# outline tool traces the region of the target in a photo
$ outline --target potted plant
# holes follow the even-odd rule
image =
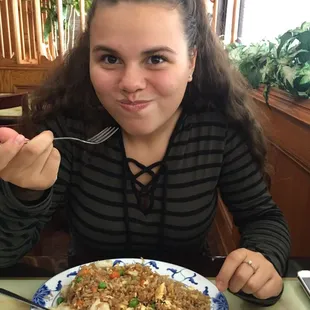
[[[286,32],[278,37],[273,41],[264,40],[260,42],[251,44],[247,46],[242,44],[236,43],[229,44],[226,48],[232,61],[246,78],[252,87],[256,90],[262,83],[264,86],[264,98],[268,104],[268,97],[271,87],[275,87],[284,90],[297,98],[310,98],[310,22],[304,22],[300,27]]]
[[[80,4],[80,0],[63,0],[63,14],[62,18],[64,23],[64,31],[65,51],[67,51],[74,46],[75,42],[76,25],[81,14]],[[44,24],[44,40],[46,45],[51,34],[52,34],[55,55],[57,58],[58,52],[59,43],[58,26],[58,22],[57,5],[56,0],[51,0],[46,5],[41,7],[41,12],[46,14]],[[85,0],[85,11],[87,12],[91,6],[92,0]]]

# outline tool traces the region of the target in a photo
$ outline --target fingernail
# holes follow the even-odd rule
[[[23,144],[25,141],[25,137],[22,135],[18,135],[15,139],[15,143],[17,143],[19,145]]]

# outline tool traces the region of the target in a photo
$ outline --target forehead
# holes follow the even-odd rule
[[[156,45],[178,45],[185,40],[181,15],[178,9],[167,4],[151,3],[120,2],[115,5],[99,5],[95,13],[94,18],[91,24],[90,33],[90,37],[91,45],[103,43],[107,44],[132,46],[136,47],[140,45],[144,48],[149,45],[150,47]]]

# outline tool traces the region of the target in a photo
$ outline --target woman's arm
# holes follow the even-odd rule
[[[255,303],[266,306],[274,304],[280,298],[283,287],[281,278],[285,273],[290,250],[290,237],[287,224],[280,209],[275,205],[264,181],[262,174],[252,156],[245,141],[234,131],[229,131],[227,135],[222,168],[219,184],[222,199],[233,216],[234,222],[239,229],[241,235],[240,248],[229,254],[217,278],[217,286],[222,290],[228,288],[242,298]],[[246,265],[249,261],[253,263],[253,267]]]
[[[219,184],[221,196],[225,204],[233,216],[234,222],[239,229],[241,236],[240,248],[242,247],[262,253],[274,266],[280,275],[284,275],[290,250],[290,237],[287,224],[280,209],[274,203],[265,183],[262,175],[252,157],[247,145],[235,131],[229,131],[227,135],[223,164]]]
[[[13,265],[23,256],[39,241],[40,233],[44,227],[50,220],[58,205],[64,202],[67,189],[70,178],[71,164],[72,160],[71,145],[69,141],[64,141],[56,146],[60,152],[61,156],[61,162],[57,180],[53,187],[43,193],[24,190],[6,182],[0,179],[0,268]],[[50,122],[42,129],[53,131],[55,136],[65,135],[64,122],[58,121],[56,122]]]

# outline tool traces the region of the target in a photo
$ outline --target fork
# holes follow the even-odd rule
[[[90,138],[86,140],[81,139],[73,137],[58,137],[54,138],[54,141],[63,140],[72,140],[88,144],[100,144],[108,139],[113,135],[120,129],[116,127],[108,127],[104,129],[97,134]]]
[[[49,310],[48,308],[41,306],[19,295],[9,291],[2,288],[0,288],[0,294],[2,294],[8,297],[15,299],[19,301],[27,304],[35,308],[35,309],[44,310]]]

